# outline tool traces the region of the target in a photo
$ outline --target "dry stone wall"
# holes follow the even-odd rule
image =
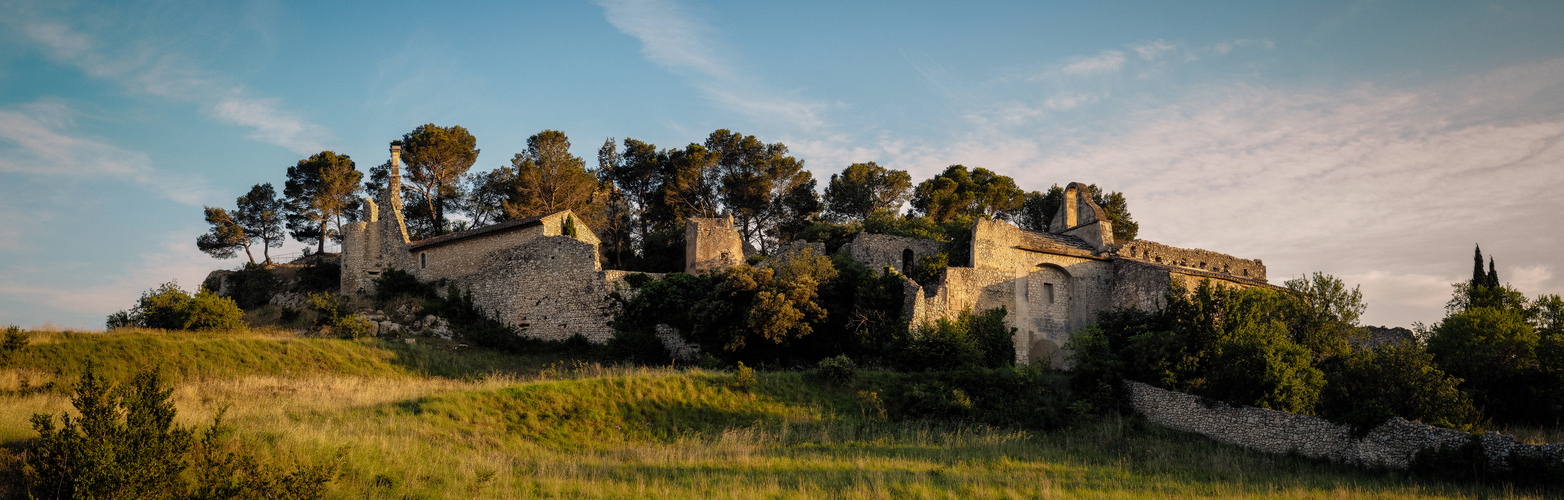
[[[1266,271],[1262,261],[1258,259],[1242,259],[1216,252],[1200,249],[1184,249],[1144,240],[1137,240],[1123,244],[1116,253],[1119,257],[1213,273],[1218,273],[1240,278],[1262,282],[1266,281]]]
[[[566,236],[545,236],[528,241],[517,247],[491,254],[477,272],[452,279],[458,286],[472,290],[476,305],[496,315],[497,319],[513,327],[524,336],[548,340],[563,340],[580,333],[592,342],[603,343],[613,336],[608,324],[612,314],[612,304],[608,296],[611,290],[605,275],[598,267],[593,245]]]
[[[1362,439],[1354,437],[1349,426],[1335,424],[1322,418],[1251,407],[1234,406],[1221,403],[1206,404],[1197,396],[1162,389],[1138,382],[1124,381],[1132,406],[1152,423],[1177,430],[1199,434],[1215,440],[1269,453],[1296,452],[1306,457],[1321,458],[1363,467],[1405,470],[1411,465],[1411,460],[1420,450],[1459,446],[1467,443],[1471,436],[1462,432],[1394,418],[1371,430]],[[1479,437],[1491,464],[1501,469],[1507,468],[1506,458],[1512,453],[1532,458],[1545,457],[1552,460],[1564,460],[1564,444],[1531,445],[1518,442],[1511,437],[1490,432]]]

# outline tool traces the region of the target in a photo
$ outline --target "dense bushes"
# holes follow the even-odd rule
[[[129,327],[207,331],[229,330],[243,327],[243,312],[232,299],[218,296],[210,290],[204,289],[194,296],[182,290],[174,283],[170,282],[143,293],[136,306],[129,311],[121,311],[109,316],[106,326],[110,329]]]
[[[176,411],[170,396],[173,390],[163,385],[156,370],[142,372],[117,391],[89,365],[76,387],[72,402],[79,416],[62,415],[58,427],[50,414],[35,414],[31,419],[39,437],[24,457],[25,488],[30,497],[52,498],[319,498],[334,469],[333,465],[306,466],[290,472],[259,464],[251,454],[227,449],[226,433],[219,417],[198,442],[193,429],[175,425]]]
[[[1288,281],[1289,291],[1217,287],[1206,281],[1193,291],[1171,286],[1162,309],[1150,312],[1127,309],[1101,312],[1096,325],[1076,331],[1067,347],[1073,351],[1072,387],[1080,403],[1097,412],[1124,410],[1121,380],[1128,379],[1233,403],[1324,417],[1366,431],[1393,415],[1462,430],[1479,430],[1483,418],[1466,395],[1455,388],[1460,380],[1441,370],[1419,344],[1403,343],[1370,350],[1355,347],[1356,319],[1362,310],[1361,296],[1332,277],[1317,274],[1310,279]]]
[[[670,326],[704,353],[726,364],[741,362],[769,366],[811,366],[828,357],[841,355],[866,364],[912,370],[938,370],[1008,366],[1014,359],[1013,329],[1004,326],[1004,309],[964,315],[954,321],[942,321],[910,331],[903,316],[903,279],[893,271],[876,272],[842,255],[828,259],[807,250],[773,260],[765,267],[738,266],[698,275],[674,273],[656,281],[631,283],[634,293],[615,293],[621,305],[612,324],[617,331],[609,351],[629,359],[667,361],[668,355],[655,335],[658,324]]]

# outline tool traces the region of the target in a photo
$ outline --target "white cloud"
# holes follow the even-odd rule
[[[1106,50],[1095,56],[1079,59],[1063,67],[1061,71],[1066,74],[1080,76],[1086,76],[1104,73],[1116,72],[1122,67],[1125,61],[1125,55],[1122,51],[1114,50]]]
[[[1145,60],[1153,60],[1175,49],[1175,45],[1163,40],[1158,40],[1132,46],[1131,49]]]
[[[1274,42],[1268,39],[1238,39],[1234,40],[1226,40],[1218,42],[1208,49],[1211,53],[1219,55],[1226,55],[1234,49],[1253,46],[1263,48],[1269,50],[1274,48]]]
[[[711,29],[684,11],[675,3],[665,0],[598,0],[598,4],[604,9],[606,18],[616,29],[639,40],[642,45],[642,54],[652,62],[684,75],[717,106],[761,120],[780,120],[804,129],[817,129],[825,123],[819,115],[825,105],[788,96],[743,73],[718,53],[716,44],[710,37]]]
[[[120,148],[103,139],[71,131],[73,110],[57,102],[43,101],[22,106],[14,110],[0,109],[0,173],[34,176],[56,176],[80,179],[94,178],[132,181],[167,198],[186,204],[197,205],[209,195],[203,177],[186,175],[174,176],[158,171],[145,153]]]
[[[98,43],[88,34],[76,32],[64,24],[46,21],[21,21],[23,33],[55,59],[76,66],[92,77],[115,81],[131,92],[197,103],[212,117],[222,122],[255,129],[250,138],[284,147],[301,155],[321,151],[327,134],[324,128],[282,108],[278,100],[252,97],[243,86],[224,82],[202,70],[177,54],[158,53],[134,43],[110,47]]]
[[[1522,292],[1534,296],[1539,290],[1557,289],[1549,286],[1553,279],[1552,265],[1546,264],[1536,264],[1528,266],[1515,266],[1508,269],[1507,277],[1502,277],[1502,281]]]

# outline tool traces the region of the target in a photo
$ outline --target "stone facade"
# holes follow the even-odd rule
[[[1018,363],[1037,362],[1063,368],[1070,352],[1062,350],[1072,331],[1095,322],[1097,312],[1119,307],[1133,307],[1150,310],[1160,306],[1169,281],[1181,282],[1191,289],[1207,279],[1221,286],[1249,287],[1266,286],[1264,266],[1259,260],[1241,259],[1204,250],[1185,250],[1143,240],[1120,243],[1113,241],[1111,225],[1102,209],[1092,201],[1083,184],[1072,182],[1048,232],[1027,231],[1002,221],[978,220],[973,229],[969,261],[962,267],[948,267],[931,287],[908,284],[907,314],[913,325],[954,318],[965,310],[981,311],[1003,306],[1007,311],[1007,323],[1016,329],[1015,339]]]
[[[919,259],[936,254],[944,248],[943,242],[891,235],[860,233],[842,248],[850,257],[877,271],[889,267],[903,274],[910,274],[910,269]]]
[[[1207,404],[1196,396],[1161,389],[1137,382],[1125,381],[1132,407],[1154,424],[1177,430],[1199,434],[1215,440],[1269,453],[1283,454],[1293,452],[1312,458],[1321,458],[1363,467],[1406,470],[1418,451],[1464,445],[1472,436],[1462,432],[1394,418],[1371,430],[1362,438],[1354,437],[1351,427],[1335,424],[1322,418],[1251,407],[1232,406],[1221,403]],[[1521,443],[1509,436],[1491,432],[1478,437],[1491,464],[1500,469],[1508,468],[1507,457],[1512,453],[1531,458],[1545,457],[1557,461],[1564,460],[1564,444],[1536,445]]]
[[[746,259],[745,246],[743,239],[735,228],[732,216],[730,214],[720,218],[691,218],[686,221],[685,237],[686,245],[685,272],[692,274],[711,269],[718,269],[744,263]]]
[[[610,336],[611,305],[606,297],[621,274],[604,273],[597,259],[599,242],[593,231],[569,210],[521,220],[517,220],[410,242],[401,210],[399,147],[392,145],[389,187],[375,200],[367,200],[363,221],[350,224],[343,229],[342,286],[343,293],[373,293],[373,281],[385,270],[396,269],[411,273],[422,281],[446,281],[472,291],[476,305],[529,337],[560,340],[578,333],[596,342],[606,342]],[[565,235],[573,226],[575,236]]]

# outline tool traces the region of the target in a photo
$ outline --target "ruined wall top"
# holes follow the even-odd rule
[[[1056,211],[1048,230],[1050,233],[1074,236],[1091,245],[1095,251],[1109,251],[1115,247],[1111,223],[1108,219],[1104,210],[1093,201],[1088,185],[1078,182],[1070,182],[1064,191],[1064,196]]]
[[[687,218],[685,233],[685,272],[693,274],[706,270],[723,268],[745,262],[744,244],[743,239],[735,228],[732,215],[728,214],[721,218]]]
[[[1171,266],[1229,275],[1234,277],[1266,282],[1266,268],[1260,259],[1243,259],[1220,253],[1201,249],[1183,249],[1145,240],[1136,240],[1125,244],[1115,252],[1118,257]]]

